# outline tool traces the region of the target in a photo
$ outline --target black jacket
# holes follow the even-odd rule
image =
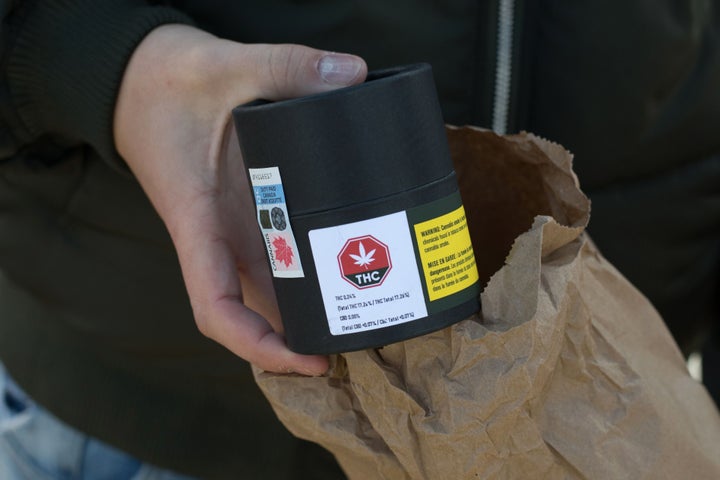
[[[575,154],[575,170],[594,203],[590,231],[606,256],[654,301],[684,349],[696,349],[718,317],[720,245],[720,6],[716,0],[690,2],[471,0],[398,2],[368,0],[247,2],[208,0],[155,2],[100,0],[3,2],[2,61],[0,93],[0,357],[30,394],[71,424],[157,463],[210,477],[262,470],[272,444],[292,445],[259,396],[243,363],[197,333],[169,236],[135,180],[124,169],[112,143],[112,111],[123,69],[135,45],[155,26],[171,22],[193,23],[218,35],[245,42],[289,42],[363,55],[371,69],[421,61],[432,63],[445,116],[449,123],[478,125],[509,132],[528,130],[563,144]]]

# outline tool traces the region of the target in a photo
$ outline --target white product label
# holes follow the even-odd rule
[[[249,173],[257,210],[257,218],[268,254],[273,277],[296,278],[304,276],[296,242],[289,221],[289,217],[281,178],[278,167],[267,167],[269,168],[249,169]]]
[[[372,219],[309,231],[309,238],[330,330],[333,335],[341,335],[382,328],[423,318],[428,315],[406,213],[404,211]]]

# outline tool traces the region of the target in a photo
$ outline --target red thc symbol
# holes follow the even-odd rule
[[[356,237],[348,240],[343,247],[337,257],[340,270],[342,277],[358,289],[364,289],[378,286],[382,284],[392,267],[389,250],[386,245],[370,235]]]

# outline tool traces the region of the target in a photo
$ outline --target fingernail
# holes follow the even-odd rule
[[[326,83],[334,85],[348,85],[356,78],[363,66],[363,62],[357,57],[351,55],[331,53],[326,55],[321,58],[318,64],[318,71],[321,77]]]

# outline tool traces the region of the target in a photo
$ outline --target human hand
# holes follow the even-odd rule
[[[167,227],[177,252],[198,328],[204,334],[263,370],[318,375],[327,370],[327,357],[298,355],[288,350],[282,336],[282,327],[246,175],[230,119],[232,107],[257,99],[277,100],[326,91],[363,81],[367,71],[364,61],[354,56],[324,52],[297,45],[251,45],[222,40],[200,30],[182,25],[166,25],[153,30],[136,49],[126,69],[116,105],[113,130],[117,149],[137,178]]]

